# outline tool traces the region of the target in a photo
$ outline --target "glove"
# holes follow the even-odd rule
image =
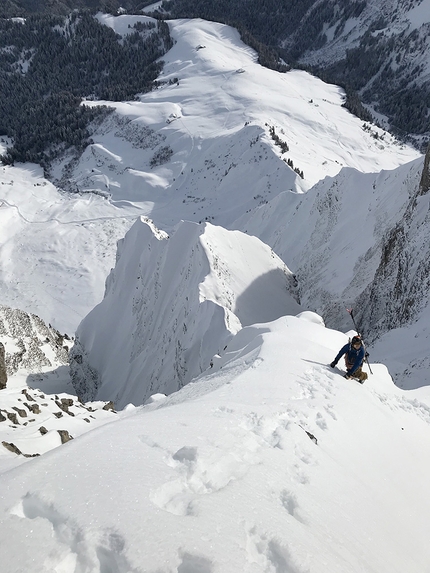
[[[350,376],[347,372],[344,376],[344,378],[348,380],[351,379],[351,374]]]
[[[336,366],[336,362],[334,360],[330,365],[331,368],[334,368]]]

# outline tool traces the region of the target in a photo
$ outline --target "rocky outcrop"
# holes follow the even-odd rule
[[[16,309],[0,305],[0,336],[4,345],[5,354],[4,363],[7,376],[11,376],[20,369],[24,369],[29,373],[39,373],[48,368],[54,369],[59,366],[68,364],[68,348],[65,344],[67,337],[61,334],[55,329],[47,325],[38,316]],[[0,389],[2,385],[1,362],[1,347],[0,350]]]
[[[26,387],[22,388],[12,388],[3,396],[0,402],[0,443],[10,452],[18,456],[33,457],[41,454],[69,441],[87,431],[92,427],[112,421],[117,416],[113,402],[107,402],[83,403],[74,396],[67,394],[47,394],[37,389]]]
[[[420,185],[410,200],[403,218],[396,226],[386,232],[381,242],[381,258],[373,280],[358,298],[356,306],[361,309],[360,322],[368,332],[368,338],[374,340],[383,333],[410,323],[417,319],[421,311],[429,304],[430,280],[430,194],[423,194],[423,185],[427,180],[423,173]],[[428,163],[429,155],[427,153],[425,170],[428,176]]]
[[[420,183],[419,194],[423,195],[427,193],[430,189],[430,146],[429,144],[425,157],[424,162],[424,166]]]
[[[59,434],[61,439],[61,443],[63,444],[73,439],[73,438],[69,433],[67,430],[57,430],[58,434]]]
[[[78,328],[74,346],[70,353],[70,370],[73,385],[78,396],[86,400],[109,400],[113,398],[120,409],[129,403],[141,405],[154,393],[172,394],[209,367],[213,356],[220,353],[234,334],[244,326],[274,320],[286,314],[297,314],[300,310],[294,276],[274,252],[257,238],[238,231],[230,231],[210,224],[180,223],[170,237],[155,227],[151,221],[141,217],[119,243],[116,266],[107,279],[104,300],[87,315]]]
[[[21,451],[14,443],[10,443],[5,441],[2,441],[2,445],[8,450],[13,453],[19,455],[23,455],[23,456],[28,458],[35,457],[39,456],[41,454],[35,453],[37,454],[26,454]]]
[[[5,349],[4,345],[0,341],[0,390],[6,388],[7,380],[7,373],[5,359]]]

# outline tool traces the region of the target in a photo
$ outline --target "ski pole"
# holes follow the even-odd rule
[[[354,327],[358,335],[361,336],[356,323],[355,320],[353,313],[353,309],[352,308],[350,309],[347,308],[346,310],[350,315],[354,325]],[[366,350],[365,352],[365,360],[369,368],[370,374],[374,375],[371,369],[370,364],[368,360],[368,354]]]

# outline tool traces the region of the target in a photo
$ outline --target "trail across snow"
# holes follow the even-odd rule
[[[364,386],[344,378],[326,365],[346,339],[342,334],[324,328],[318,316],[306,312],[299,317],[284,317],[274,322],[244,328],[234,338],[212,371],[167,398],[159,397],[146,407],[126,409],[118,420],[69,443],[0,477],[1,536],[7,535],[8,543],[1,546],[0,555],[11,573],[30,569],[33,573],[86,571],[102,572],[234,572],[355,573],[361,570],[371,573],[423,573],[430,562],[426,526],[430,505],[427,483],[429,463],[424,453],[430,447],[428,388],[407,393],[394,387],[384,366],[372,364],[373,375]]]

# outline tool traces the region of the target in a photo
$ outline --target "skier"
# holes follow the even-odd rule
[[[362,367],[365,357],[365,349],[360,336],[354,336],[350,342],[341,348],[338,354],[334,360],[330,365],[333,369],[335,367],[341,357],[344,356],[347,370],[346,374],[344,376],[346,379],[355,378],[362,384],[368,377],[366,373],[362,371]]]

